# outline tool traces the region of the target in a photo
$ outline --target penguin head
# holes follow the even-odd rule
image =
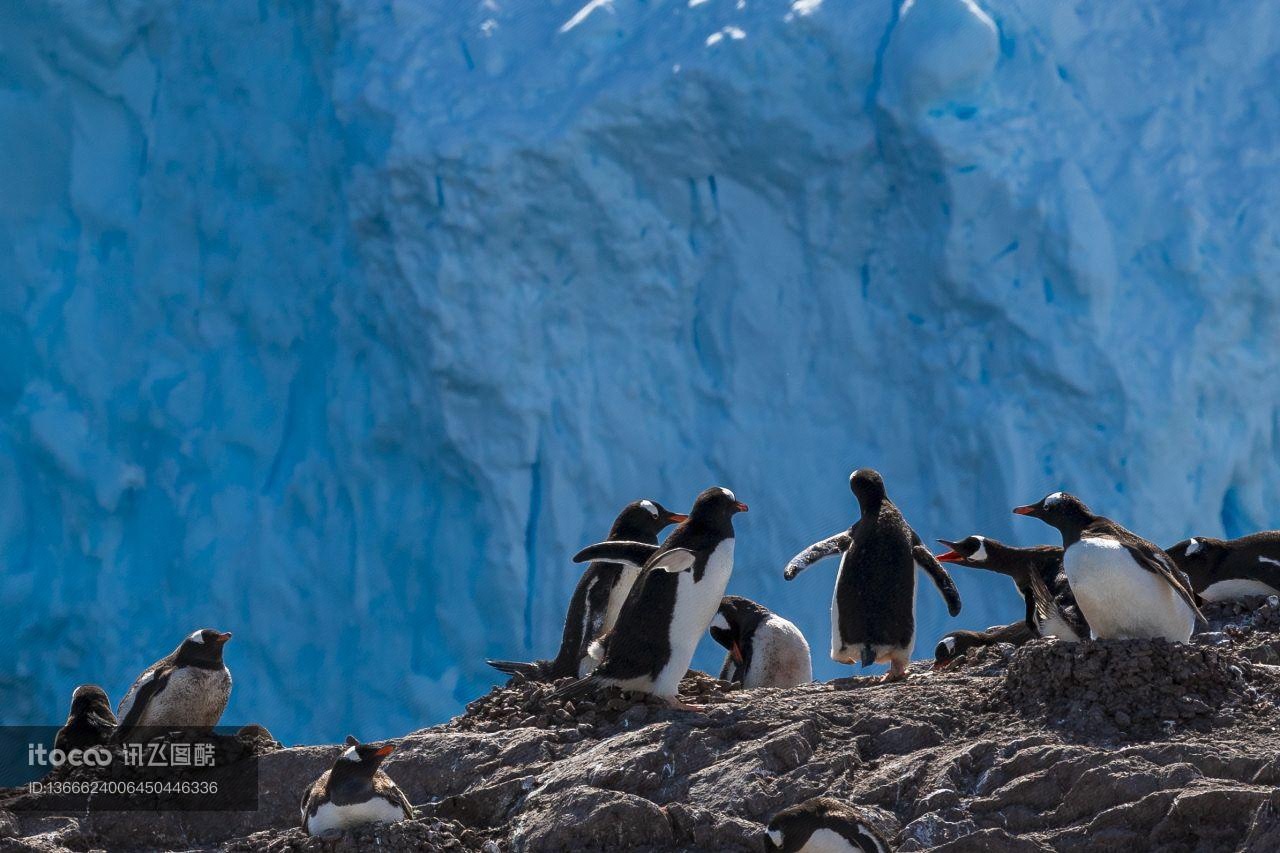
[[[1089,524],[1095,517],[1089,508],[1078,498],[1068,493],[1059,491],[1046,496],[1036,503],[1013,508],[1013,513],[1037,518],[1062,531],[1082,528]]]
[[[988,541],[985,537],[978,535],[971,535],[959,541],[951,541],[943,539],[936,540],[949,549],[947,552],[937,555],[936,559],[942,563],[953,563],[969,566],[982,566],[986,565],[991,556],[988,547]]]
[[[973,643],[967,640],[963,634],[955,633],[946,635],[940,640],[935,648],[935,661],[933,667],[934,671],[945,669],[966,653]]]
[[[689,514],[690,520],[706,526],[718,526],[728,523],[736,513],[749,511],[747,505],[738,500],[732,491],[726,488],[716,486],[704,490],[696,499]]]
[[[233,635],[229,632],[221,632],[211,629],[197,629],[184,640],[177,650],[177,662],[181,664],[201,663],[208,664],[221,664],[223,657],[223,648]]]
[[[70,711],[72,716],[80,716],[104,708],[110,711],[110,704],[106,693],[100,686],[93,684],[79,685],[73,692]]]
[[[730,653],[737,664],[741,665],[745,663],[745,650],[748,644],[746,639],[754,632],[760,621],[768,616],[768,611],[760,605],[748,599],[738,596],[724,596],[710,626],[709,630],[713,639]]]
[[[609,539],[656,543],[658,535],[668,525],[687,521],[688,515],[668,510],[656,501],[645,499],[632,502],[626,506],[618,516],[610,532]]]
[[[345,741],[345,749],[340,753],[333,766],[335,775],[355,775],[372,777],[386,757],[394,751],[395,746],[394,742],[376,743],[361,743],[353,735],[348,735]]]
[[[886,491],[883,479],[879,472],[870,468],[860,468],[851,473],[849,480],[850,489],[864,509],[874,507],[886,498]]]
[[[1195,588],[1201,589],[1213,582],[1213,572],[1217,565],[1229,552],[1229,548],[1224,540],[1205,537],[1194,537],[1182,541],[1166,549],[1166,553],[1171,557],[1179,569],[1189,576]]]

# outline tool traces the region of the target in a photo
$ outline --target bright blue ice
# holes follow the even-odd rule
[[[804,628],[822,679],[853,672],[826,659],[834,560],[785,584],[780,569],[795,551],[852,523],[849,470],[879,467],[900,507],[926,540],[978,532],[1022,544],[1054,540],[1053,531],[1008,509],[1063,487],[1157,542],[1280,525],[1280,211],[1280,28],[1269,4],[918,0],[911,2],[676,0],[290,3],[33,0],[0,8],[0,723],[61,720],[74,685],[94,680],[117,700],[139,670],[200,625],[233,631],[231,722],[261,722],[287,742],[386,737],[445,719],[495,681],[482,658],[551,655],[578,570],[567,556],[603,535],[620,505],[643,496],[683,509],[702,486],[723,483],[746,501],[731,591],[759,599]],[[965,611],[954,621],[921,575],[917,656],[927,657],[942,631],[1014,621],[1022,610],[1009,584],[956,568]],[[709,639],[695,663],[718,665]]]

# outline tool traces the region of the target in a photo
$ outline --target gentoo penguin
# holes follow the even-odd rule
[[[338,757],[331,768],[325,772],[304,792],[301,803],[301,825],[304,833],[314,836],[337,833],[359,825],[373,823],[391,823],[414,818],[415,811],[401,790],[379,766],[394,749],[394,744],[362,744],[352,736],[347,736],[345,749]]]
[[[597,663],[586,654],[593,640],[613,627],[622,604],[639,574],[639,568],[615,562],[597,560],[588,566],[576,586],[566,615],[561,644],[557,656],[549,661],[524,662],[488,660],[489,665],[507,674],[521,674],[528,678],[550,680],[571,676],[586,676]],[[642,500],[629,503],[618,516],[609,532],[608,541],[632,541],[657,545],[659,532],[668,525],[686,520],[688,515],[671,512],[655,501]]]
[[[813,681],[810,649],[801,632],[794,624],[753,601],[737,596],[724,596],[709,629],[713,639],[728,651],[719,678],[723,680],[742,684],[745,688],[768,687],[789,687]]]
[[[1063,548],[1055,546],[1014,547],[984,536],[973,535],[956,542],[938,539],[949,551],[936,556],[940,562],[988,570],[1011,578],[1025,602],[1027,624],[1036,636],[1075,641],[1089,637],[1088,625],[1078,608],[1062,567]]]
[[[1174,562],[1163,550],[1106,518],[1094,514],[1080,499],[1065,492],[1056,492],[1033,504],[1017,507],[1012,512],[1037,518],[1058,529],[1063,539],[1065,572],[1077,603],[1095,638],[1162,638],[1187,643],[1200,615],[1196,594]]]
[[[676,700],[678,684],[687,671],[699,638],[707,631],[721,601],[733,567],[734,541],[733,515],[749,509],[727,488],[712,487],[700,493],[687,518],[658,546],[635,542],[605,542],[588,547],[574,557],[575,563],[605,559],[643,567],[640,575],[623,605],[613,629],[593,643],[590,654],[600,662],[591,675],[556,690],[551,698],[568,698],[601,686],[609,685],[663,697],[674,707],[685,710],[702,710]]]
[[[837,800],[827,797],[816,797],[778,812],[770,821],[766,833],[766,848],[787,853],[888,853],[891,849],[887,840],[853,808]]]
[[[197,629],[171,653],[146,669],[135,681],[116,709],[121,722],[115,734],[115,740],[124,740],[135,727],[169,726],[207,728],[217,725],[227,704],[232,684],[230,673],[223,661],[223,648],[232,635],[209,629]]]
[[[970,649],[1002,643],[1020,645],[1038,636],[1024,620],[1002,626],[994,626],[980,632],[975,631],[959,630],[947,634],[940,640],[935,648],[935,657],[934,670],[941,670],[947,667]]]
[[[66,753],[73,749],[83,749],[108,743],[117,723],[117,718],[112,712],[107,694],[99,685],[86,684],[78,686],[73,693],[69,714],[64,724],[55,737],[55,749]]]
[[[1265,531],[1231,540],[1197,537],[1180,542],[1167,550],[1168,554],[1189,578],[1194,589],[1207,601],[1216,601],[1247,596],[1280,594],[1280,531]]]
[[[783,574],[788,581],[817,560],[843,552],[831,607],[832,633],[831,658],[837,662],[869,664],[888,661],[891,667],[884,680],[895,681],[906,677],[906,667],[914,644],[915,570],[917,566],[928,573],[943,596],[953,617],[961,611],[961,601],[953,581],[887,496],[881,475],[870,468],[853,471],[849,484],[860,505],[861,517],[849,530],[810,546],[790,561]]]

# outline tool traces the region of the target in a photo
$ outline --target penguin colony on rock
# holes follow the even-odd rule
[[[1166,551],[1092,511],[1075,496],[1058,491],[1013,512],[1044,521],[1062,534],[1060,546],[1012,547],[980,534],[942,543],[947,550],[935,556],[889,498],[880,473],[860,468],[849,479],[861,513],[852,527],[803,549],[782,570],[787,581],[823,558],[841,555],[831,605],[831,658],[843,663],[889,663],[885,681],[903,680],[915,639],[914,615],[916,568],[926,572],[955,616],[962,604],[945,564],[996,572],[1011,578],[1025,602],[1025,617],[1009,625],[947,634],[936,645],[934,669],[942,669],[973,647],[1049,636],[1070,642],[1090,638],[1159,638],[1186,643],[1201,616],[1200,601],[1280,592],[1280,532],[1260,533],[1234,540],[1191,537]],[[488,661],[501,672],[542,681],[566,680],[548,695],[565,699],[605,686],[661,697],[678,710],[701,710],[680,702],[676,690],[704,633],[727,650],[720,678],[750,688],[795,686],[813,680],[809,645],[796,625],[755,602],[725,593],[732,573],[735,548],[734,516],[749,509],[727,488],[711,487],[700,493],[686,516],[649,499],[632,502],[619,514],[606,540],[579,551],[573,561],[588,564],[570,600],[560,648],[554,659],[531,662]],[[201,628],[137,677],[113,715],[105,692],[95,684],[79,686],[55,746],[65,750],[121,742],[157,726],[214,727],[226,707],[232,683],[222,652],[231,634]],[[332,767],[305,789],[300,806],[301,827],[309,834],[330,835],[363,823],[392,822],[415,816],[413,806],[380,766],[395,744],[364,744],[350,737]],[[889,843],[849,805],[819,797],[778,812],[768,826],[767,843],[782,851],[887,851]],[[677,526],[659,543],[659,533],[673,523]]]

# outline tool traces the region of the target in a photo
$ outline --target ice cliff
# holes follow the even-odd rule
[[[60,720],[74,684],[96,680],[116,699],[137,672],[199,624],[233,631],[231,722],[261,721],[286,741],[388,737],[444,718],[496,680],[481,659],[552,653],[577,569],[566,556],[604,533],[618,506],[640,496],[682,508],[708,483],[728,485],[746,502],[732,591],[759,599],[802,625],[824,679],[847,671],[825,660],[833,563],[784,584],[779,568],[795,550],[852,522],[849,469],[875,465],[909,519],[926,538],[979,532],[1027,544],[1053,535],[1008,510],[1062,486],[1158,542],[1278,525],[1280,122],[1278,21],[1266,5],[930,0],[478,2],[82,3],[35,0],[0,8],[0,618],[0,722]],[[966,610],[953,622],[928,584],[919,588],[919,654],[945,629],[1010,621],[1020,613],[1013,590],[956,569]]]

